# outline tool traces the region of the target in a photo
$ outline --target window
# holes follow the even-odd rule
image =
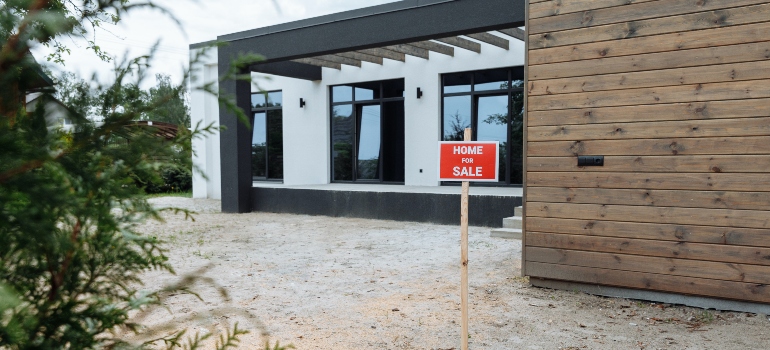
[[[253,180],[283,180],[283,153],[282,102],[282,91],[277,91],[253,93],[251,97],[253,134],[252,139],[252,174]]]
[[[370,82],[331,87],[331,140],[332,180],[336,182],[373,182],[404,183],[404,79]]]
[[[442,141],[456,141],[463,140],[464,128],[472,128],[472,140],[500,142],[500,171],[498,177],[501,185],[521,185],[523,181],[522,173],[523,167],[523,118],[524,74],[523,67],[514,67],[481,71],[446,74],[442,76],[443,97],[442,106]]]

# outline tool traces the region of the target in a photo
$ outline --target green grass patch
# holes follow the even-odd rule
[[[148,199],[152,198],[169,197],[177,197],[188,198],[192,198],[192,191],[188,191],[184,192],[177,192],[163,193],[147,194],[145,197]]]

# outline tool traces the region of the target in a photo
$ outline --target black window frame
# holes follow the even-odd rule
[[[474,127],[478,124],[478,101],[479,97],[488,96],[497,96],[508,95],[508,116],[507,131],[506,160],[504,165],[506,168],[506,179],[494,183],[486,182],[473,183],[474,186],[499,187],[523,187],[523,183],[511,183],[512,130],[511,119],[514,116],[513,111],[513,93],[524,93],[525,86],[523,82],[521,86],[514,87],[513,82],[514,70],[521,70],[522,82],[524,75],[524,66],[512,66],[478,70],[466,71],[442,73],[440,79],[440,87],[441,91],[440,100],[441,105],[440,132],[439,139],[443,141],[445,134],[445,124],[444,120],[445,114],[445,98],[459,96],[471,96],[471,109],[470,124],[472,127],[472,140],[476,140],[477,136],[478,128]],[[508,74],[507,88],[503,89],[486,90],[476,91],[476,73],[506,69]],[[471,79],[470,82],[470,91],[462,92],[444,93],[446,77],[458,74],[469,74]],[[451,181],[442,181],[440,185],[459,185],[461,182]],[[522,162],[525,160],[522,154]]]
[[[363,106],[380,105],[380,143],[384,142],[382,124],[386,119],[383,115],[383,104],[390,102],[404,102],[406,93],[405,88],[401,97],[383,97],[385,92],[383,83],[401,80],[405,87],[405,78],[390,79],[347,83],[328,86],[330,106],[329,109],[329,119],[330,135],[329,139],[330,183],[369,184],[384,184],[403,185],[406,181],[384,181],[384,168],[382,165],[383,159],[381,146],[380,156],[379,179],[375,180],[367,179],[357,179],[358,169],[358,147],[360,127],[358,124],[359,117],[358,112],[359,106]],[[333,122],[334,108],[343,105],[351,105],[354,115],[354,130],[355,130],[353,142],[352,167],[353,180],[335,180],[334,151],[334,126]],[[379,98],[360,100],[356,100],[356,85],[361,84],[372,84],[379,83]],[[351,100],[342,102],[334,102],[334,88],[341,86],[350,86],[352,90]]]
[[[282,170],[281,178],[270,178],[270,168],[269,164],[270,160],[269,148],[270,142],[270,136],[268,124],[269,122],[268,112],[270,111],[281,110],[281,117],[283,120],[283,97],[279,105],[268,106],[268,96],[270,93],[279,92],[283,95],[283,90],[270,90],[268,91],[262,91],[252,92],[250,96],[261,94],[265,96],[266,105],[262,107],[255,107],[253,104],[251,110],[252,136],[253,138],[253,131],[255,120],[255,113],[265,113],[265,173],[265,177],[256,177],[252,172],[252,182],[278,182],[282,183],[285,175]],[[281,124],[281,131],[283,134],[283,121]],[[282,169],[285,169],[282,164]]]

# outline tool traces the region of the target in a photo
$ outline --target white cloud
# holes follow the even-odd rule
[[[127,51],[131,57],[145,54],[156,41],[161,40],[152,68],[153,73],[171,74],[173,80],[179,82],[182,76],[182,71],[188,61],[188,48],[190,44],[216,39],[218,35],[226,34],[359,8],[397,1],[394,0],[277,0],[281,12],[274,6],[273,0],[156,0],[157,3],[169,9],[181,23],[181,27],[166,15],[150,10],[138,10],[131,13],[117,26],[108,29],[112,34],[100,30],[96,39],[97,44],[113,56],[120,57]],[[51,67],[55,70],[74,71],[85,77],[95,73],[102,77],[110,77],[112,64],[99,61],[93,54],[85,49],[86,45],[81,41],[71,42],[72,54],[66,58],[66,67]],[[47,53],[46,48],[38,48],[33,51],[41,62]],[[152,85],[154,80],[146,83]]]

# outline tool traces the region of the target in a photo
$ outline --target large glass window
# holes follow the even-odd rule
[[[282,91],[277,91],[253,93],[251,97],[252,113],[252,175],[254,180],[283,180],[283,147],[282,108]]]
[[[394,80],[362,83],[331,87],[331,126],[332,130],[331,141],[332,179],[336,182],[381,182],[404,183],[404,79]]]
[[[524,76],[523,67],[514,67],[481,71],[446,74],[442,76],[442,141],[461,141],[464,136],[464,129],[472,128],[472,141],[500,141],[500,163],[499,184],[508,185],[521,185],[523,181],[522,173],[523,167],[523,100]]]

